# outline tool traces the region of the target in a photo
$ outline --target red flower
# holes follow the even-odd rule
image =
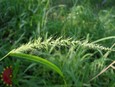
[[[12,67],[11,66],[6,68],[5,68],[3,72],[2,73],[1,77],[5,85],[6,84],[8,86],[12,86]]]

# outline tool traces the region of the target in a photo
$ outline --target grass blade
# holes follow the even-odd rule
[[[54,64],[47,60],[40,57],[28,54],[20,53],[14,53],[12,52],[8,55],[12,56],[25,59],[36,62],[40,63],[47,66],[55,71],[61,76],[63,77],[63,74],[59,68]]]

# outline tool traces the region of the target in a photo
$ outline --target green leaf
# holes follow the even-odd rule
[[[16,53],[10,52],[9,55],[12,56],[25,59],[36,62],[40,63],[47,66],[55,71],[61,76],[63,77],[63,74],[59,68],[54,64],[47,60],[40,57],[28,54],[22,53]]]

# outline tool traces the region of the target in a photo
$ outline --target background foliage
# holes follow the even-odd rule
[[[87,47],[86,45],[89,43],[97,44],[105,47],[114,49],[115,39],[115,5],[114,0],[0,0],[0,56],[1,58],[6,54],[13,49],[17,49],[23,46],[23,49],[21,49],[22,54],[23,53],[29,54],[41,57],[49,61],[54,64],[63,72],[65,81],[66,81],[68,87],[115,87],[115,73],[114,68],[111,67],[98,77],[91,81],[90,80],[98,74],[105,68],[115,60],[115,51],[102,50],[97,47]],[[49,68],[41,65],[34,62],[22,59],[16,59],[11,55],[0,62],[0,71],[1,73],[4,67],[12,65],[13,67],[13,87],[56,87],[65,86],[64,82],[61,76]],[[83,46],[79,44],[71,45],[73,44],[66,44],[77,40],[86,44]],[[61,43],[60,37],[67,43],[65,44]],[[32,46],[32,49],[28,49],[24,46]],[[0,81],[0,86],[3,87],[2,81]],[[71,41],[69,42],[68,38],[71,38]],[[55,42],[52,45],[52,40]],[[49,40],[52,36],[51,41]]]

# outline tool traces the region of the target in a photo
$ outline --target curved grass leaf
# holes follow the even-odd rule
[[[40,57],[28,54],[20,53],[16,53],[10,52],[9,55],[12,56],[25,59],[36,62],[40,63],[47,66],[55,71],[61,76],[63,77],[63,74],[59,68],[54,64],[47,60]]]

